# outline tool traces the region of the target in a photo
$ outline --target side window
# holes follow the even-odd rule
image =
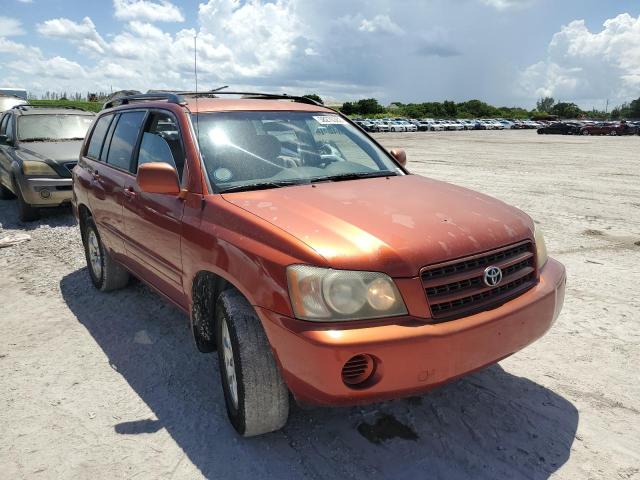
[[[5,134],[6,134],[8,139],[13,139],[15,142],[14,125],[12,115],[7,115],[7,122]]]
[[[176,169],[181,180],[184,167],[185,157],[180,137],[180,131],[176,121],[171,114],[158,112],[154,112],[150,116],[143,134],[138,157],[138,167],[144,163],[159,162],[168,163]]]
[[[113,118],[113,115],[105,115],[98,120],[93,130],[91,138],[88,147],[86,156],[95,160],[98,160],[103,146],[106,133]]]
[[[0,135],[4,135],[6,131],[6,127],[9,116],[9,114],[5,114],[0,121]]]
[[[132,158],[142,124],[147,113],[143,111],[136,111],[134,112],[126,112],[121,114],[114,131],[107,157],[107,163],[124,170],[131,170]]]

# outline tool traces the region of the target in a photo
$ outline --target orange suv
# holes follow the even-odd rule
[[[406,157],[402,149],[388,152],[347,118],[304,97],[245,93],[218,92],[214,94],[160,93],[124,97],[105,105],[86,137],[73,180],[73,206],[79,222],[91,280],[97,289],[107,291],[126,286],[132,273],[188,314],[197,349],[203,352],[218,351],[222,386],[230,421],[241,435],[252,436],[281,428],[287,420],[290,396],[305,404],[340,405],[363,403],[416,394],[505,358],[542,336],[557,318],[564,300],[565,267],[548,257],[542,235],[526,213],[490,197],[453,185],[411,174],[405,169]]]

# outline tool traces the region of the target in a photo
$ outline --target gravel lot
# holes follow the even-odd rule
[[[539,136],[530,131],[508,132],[456,132],[378,135],[385,147],[406,147],[411,171],[482,191],[524,209],[543,226],[550,253],[567,266],[569,278],[565,308],[554,328],[539,342],[496,365],[423,396],[365,407],[293,411],[288,425],[282,432],[247,440],[239,439],[227,423],[215,356],[195,353],[184,316],[139,283],[114,294],[97,293],[89,284],[78,231],[68,209],[49,213],[39,223],[19,225],[14,201],[0,201],[0,234],[29,233],[33,240],[0,251],[0,478],[363,478],[506,478],[622,479],[640,478],[640,206],[640,137],[581,137]]]

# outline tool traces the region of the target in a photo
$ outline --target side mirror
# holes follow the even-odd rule
[[[403,149],[391,149],[390,153],[402,167],[405,167],[407,162],[407,158],[406,153]]]
[[[151,193],[155,193],[171,195],[178,195],[180,192],[180,188],[178,176],[176,169],[172,166],[166,163],[158,162],[146,163],[139,166],[137,174],[137,182],[142,192]]]

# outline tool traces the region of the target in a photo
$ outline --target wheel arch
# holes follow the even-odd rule
[[[208,270],[201,270],[194,275],[191,287],[192,304],[190,318],[190,324],[191,330],[196,346],[200,352],[205,353],[216,351],[216,345],[214,321],[218,296],[225,290],[232,289],[236,291],[246,299],[249,300],[247,296],[227,278]]]

